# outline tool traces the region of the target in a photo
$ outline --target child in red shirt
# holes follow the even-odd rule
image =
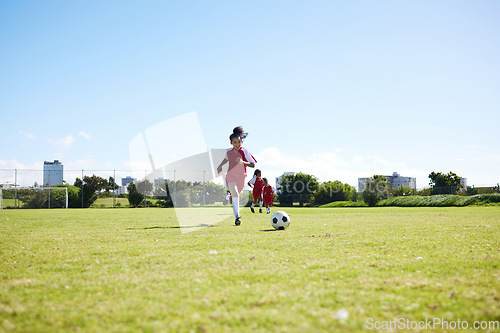
[[[256,169],[253,177],[248,183],[248,184],[251,188],[253,185],[253,197],[254,199],[252,203],[250,208],[253,214],[254,212],[255,214],[254,206],[257,202],[258,201],[260,202],[259,213],[262,213],[262,209],[263,203],[262,199],[263,183],[261,176],[261,171],[258,169]]]
[[[263,202],[267,209],[267,215],[271,212],[269,207],[273,205],[273,201],[274,193],[275,193],[274,188],[270,185],[268,183],[268,179],[264,177],[262,180],[264,185],[263,190]]]

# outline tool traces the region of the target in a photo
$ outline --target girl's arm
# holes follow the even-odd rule
[[[252,187],[254,186],[252,185],[254,185],[257,178],[257,176],[253,176],[253,177],[248,183],[249,186]]]
[[[242,149],[245,155],[245,159],[249,162],[246,162],[240,159],[241,160],[237,162],[240,162],[245,165],[249,167],[254,168],[257,162],[256,160],[250,152],[246,149],[242,147]]]
[[[247,162],[241,159],[242,158],[237,158],[237,163],[241,163],[249,167],[253,168],[255,167],[255,163],[251,162]]]
[[[227,158],[224,158],[224,159],[221,163],[217,168],[217,172],[220,173],[222,172],[222,166],[228,162]]]

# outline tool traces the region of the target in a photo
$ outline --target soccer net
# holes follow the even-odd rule
[[[49,209],[54,208],[68,208],[68,192],[66,187],[37,187],[33,188],[29,187],[20,187],[16,188],[0,188],[0,209],[13,208],[36,209],[47,208]]]

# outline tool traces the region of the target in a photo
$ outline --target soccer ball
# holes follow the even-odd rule
[[[290,222],[290,218],[286,212],[282,211],[277,211],[272,215],[271,219],[271,223],[273,227],[277,230],[283,230],[287,228],[289,226]]]

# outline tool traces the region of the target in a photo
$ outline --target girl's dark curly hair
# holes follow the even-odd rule
[[[243,128],[240,126],[238,126],[233,129],[233,133],[229,136],[230,141],[231,141],[235,138],[239,137],[241,140],[242,141],[247,137],[248,133],[244,132]]]

